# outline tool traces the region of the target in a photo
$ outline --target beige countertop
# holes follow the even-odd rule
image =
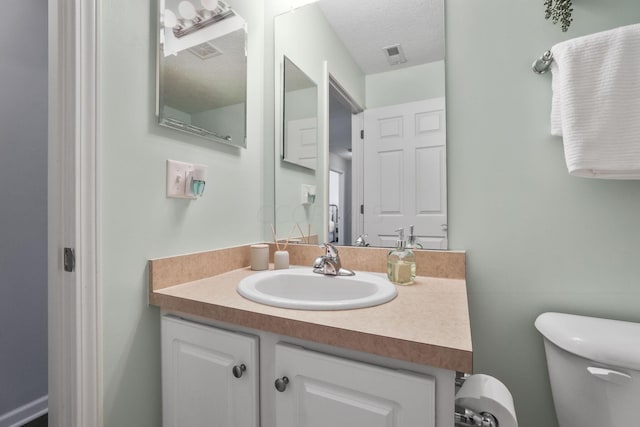
[[[414,286],[398,286],[398,296],[390,302],[374,307],[340,311],[307,311],[278,308],[255,303],[240,296],[236,291],[236,286],[242,278],[254,273],[247,267],[226,272],[210,277],[156,289],[152,285],[149,293],[150,303],[168,311],[178,312],[306,340],[461,372],[472,373],[472,346],[465,279],[417,277]]]

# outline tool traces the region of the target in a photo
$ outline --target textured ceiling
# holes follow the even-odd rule
[[[444,24],[444,0],[320,0],[318,4],[328,21],[365,74],[373,74],[443,60],[445,55]],[[350,159],[351,135],[351,111],[341,100],[341,95],[331,89],[330,94],[330,151],[346,159]],[[400,44],[408,62],[393,66],[389,64],[382,48]]]
[[[440,60],[444,59],[444,0],[320,0],[318,4],[334,29],[365,74],[371,74]],[[162,59],[162,77],[165,103],[173,107],[188,113],[203,111],[237,103],[245,99],[246,89],[242,80],[236,77],[246,74],[246,66],[244,55],[244,34],[238,31],[224,37],[215,39],[212,43],[224,54],[204,61],[188,51],[182,51],[176,56],[167,56]],[[408,62],[393,66],[389,65],[382,48],[399,43],[402,47]],[[166,7],[177,10],[177,0],[166,0]]]
[[[325,16],[365,74],[372,74],[442,60],[445,54],[444,31],[444,0],[320,0],[318,3]],[[400,43],[408,62],[390,67],[382,48]]]
[[[162,73],[164,104],[187,113],[195,113],[240,103],[245,101],[246,93],[246,85],[244,76],[246,76],[245,39],[244,30],[238,30],[210,42],[223,54],[207,59],[201,59],[189,50],[180,51],[177,56],[172,55],[162,58]]]
[[[316,87],[316,84],[301,70],[295,65],[292,61],[285,57],[284,66],[285,86],[284,90],[287,92],[297,91],[312,87]]]
[[[190,114],[201,112],[244,102],[246,95],[246,78],[245,31],[236,29],[246,22],[237,14],[232,17],[199,30],[178,40],[171,35],[166,35],[167,43],[172,42],[177,55],[161,55],[160,62],[163,99],[164,104]],[[216,49],[220,51],[220,55],[202,59],[195,55],[188,47],[197,46],[206,40]],[[181,0],[164,0],[164,7],[172,11],[179,17],[178,6]],[[200,8],[200,0],[190,0],[196,8]],[[167,40],[170,36],[174,40]]]

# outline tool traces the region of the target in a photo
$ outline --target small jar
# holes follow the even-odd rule
[[[269,246],[266,244],[256,244],[250,246],[250,262],[251,270],[260,271],[267,270],[269,266]]]
[[[274,256],[274,268],[275,270],[284,269],[288,269],[289,267],[289,255],[288,251],[281,250],[279,251],[275,251]]]

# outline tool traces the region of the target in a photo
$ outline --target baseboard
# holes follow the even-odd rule
[[[1,416],[0,417],[0,427],[19,427],[26,423],[35,419],[47,413],[48,411],[48,396],[46,395],[42,397],[26,404]]]

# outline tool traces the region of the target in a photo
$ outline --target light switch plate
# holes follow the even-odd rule
[[[171,160],[167,160],[167,179],[166,196],[170,198],[197,199],[193,194],[187,194],[186,190],[187,178],[188,174],[194,170],[194,164]]]

